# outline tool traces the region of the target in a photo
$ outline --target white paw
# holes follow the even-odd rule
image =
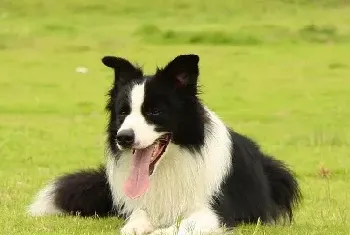
[[[148,223],[135,224],[133,223],[131,224],[126,224],[121,230],[121,235],[143,235],[148,234],[153,231],[153,228],[151,224],[150,223],[146,224]]]
[[[194,228],[188,227],[190,228],[183,227],[183,226],[179,228],[177,226],[173,225],[173,226],[163,229],[158,229],[151,233],[150,235],[201,235],[206,233],[202,233],[199,231],[195,231]]]
[[[122,227],[120,231],[121,235],[143,235],[148,234],[154,230],[154,229],[147,217],[143,216],[135,216],[126,223],[124,227]],[[141,213],[137,214],[140,215],[140,214]]]
[[[150,235],[177,235],[178,233],[178,229],[174,224],[173,226],[166,228],[162,229],[158,229],[151,233]]]

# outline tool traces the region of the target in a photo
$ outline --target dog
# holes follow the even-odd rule
[[[292,222],[294,209],[301,199],[300,188],[294,173],[281,161],[263,152],[257,143],[227,127],[218,116],[201,102],[198,82],[199,72],[199,56],[192,54],[178,56],[162,68],[158,68],[153,75],[144,75],[141,68],[121,57],[105,56],[102,60],[104,65],[114,70],[114,82],[108,94],[109,98],[106,108],[109,115],[107,130],[106,164],[95,170],[86,170],[61,176],[42,189],[29,207],[29,214],[36,216],[70,213],[86,216],[103,216],[114,215],[127,220],[121,230],[121,234],[205,234],[219,231],[223,228],[232,228],[240,224],[255,223],[273,223],[287,219]]]

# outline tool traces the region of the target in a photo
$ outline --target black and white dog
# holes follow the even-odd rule
[[[199,57],[195,55],[179,55],[162,69],[158,68],[154,75],[146,76],[141,69],[123,58],[107,56],[102,59],[103,64],[114,69],[115,79],[109,94],[107,109],[109,116],[106,166],[96,170],[82,171],[60,177],[40,191],[34,202],[29,208],[29,213],[34,216],[69,213],[79,214],[83,216],[97,215],[102,216],[114,214],[127,219],[125,226],[121,230],[121,234],[198,234],[215,232],[224,227],[232,227],[242,223],[256,223],[259,219],[264,223],[274,222],[284,218],[292,219],[292,211],[301,196],[298,184],[292,172],[282,162],[263,153],[257,144],[250,139],[230,129],[211,111],[199,100],[198,95]]]

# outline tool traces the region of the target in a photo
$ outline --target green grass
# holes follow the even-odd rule
[[[1,0],[0,8],[0,234],[116,234],[121,223],[112,218],[104,219],[89,219],[69,217],[30,218],[25,213],[25,209],[38,189],[58,175],[78,169],[96,166],[104,160],[105,95],[112,81],[112,72],[100,64],[100,58],[107,53],[126,57],[143,64],[146,71],[152,72],[157,65],[162,65],[176,55],[182,53],[198,53],[201,57],[201,69],[202,99],[232,127],[241,132],[250,135],[262,144],[264,150],[287,162],[297,172],[305,199],[297,210],[294,223],[290,226],[243,226],[236,229],[236,234],[349,234],[350,228],[350,167],[350,55],[350,6],[347,0],[310,1],[302,0],[280,0],[252,1],[238,0],[222,2],[207,0],[140,1],[84,0],[66,1],[40,0]],[[77,66],[85,66],[90,70],[86,75],[74,72]],[[322,168],[327,168],[330,173],[328,177],[319,176]]]

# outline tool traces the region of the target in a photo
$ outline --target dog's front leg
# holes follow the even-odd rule
[[[122,228],[120,232],[121,234],[122,235],[144,235],[149,233],[153,231],[154,229],[150,221],[146,212],[146,211],[138,209],[134,211],[128,219],[126,223]]]
[[[218,232],[220,228],[220,223],[218,217],[211,209],[207,208],[203,208],[196,211],[189,216],[180,222],[179,226],[175,225],[164,229],[159,229],[150,234],[154,235],[177,235],[175,234],[184,235],[200,235]]]

